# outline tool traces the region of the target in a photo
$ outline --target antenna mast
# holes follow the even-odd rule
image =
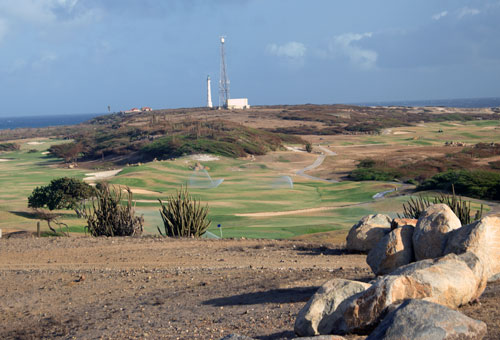
[[[230,99],[229,85],[230,83],[228,78],[226,69],[225,52],[225,36],[221,36],[220,40],[221,42],[221,59],[220,70],[219,93],[219,108],[227,107],[227,100]]]

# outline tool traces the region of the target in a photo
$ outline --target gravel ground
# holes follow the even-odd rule
[[[320,285],[327,280],[335,277],[367,281],[373,278],[363,255],[345,253],[340,247],[296,241],[240,240],[174,240],[159,238],[42,238],[0,239],[0,339],[218,339],[230,333],[237,333],[261,339],[289,339],[294,337],[293,326],[296,314]],[[500,339],[499,323],[500,313],[498,307],[500,282],[489,285],[480,303],[462,308],[467,315],[487,322],[490,333],[488,339]]]

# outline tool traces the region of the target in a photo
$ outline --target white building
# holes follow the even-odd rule
[[[248,103],[248,98],[236,98],[234,99],[228,99],[226,105],[227,109],[246,109],[250,108],[250,105]]]

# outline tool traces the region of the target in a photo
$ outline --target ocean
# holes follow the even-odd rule
[[[52,126],[70,125],[77,124],[84,122],[98,116],[103,115],[102,113],[96,114],[80,114],[58,115],[23,116],[13,117],[0,117],[0,130],[4,129],[27,128],[38,128]]]
[[[370,106],[405,106],[412,107],[435,106],[449,107],[462,108],[485,108],[500,107],[500,97],[493,97],[489,98],[481,98],[459,99],[424,100],[400,101],[391,101],[369,102],[358,103],[353,105]]]

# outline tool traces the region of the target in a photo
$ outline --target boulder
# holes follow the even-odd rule
[[[348,250],[366,252],[370,251],[390,230],[392,220],[389,216],[381,214],[374,215],[369,215],[364,217],[350,229],[347,238],[347,244],[346,246]]]
[[[415,255],[417,261],[425,259],[437,258],[443,256],[448,235],[450,231],[460,228],[461,224],[460,220],[446,204],[435,204],[428,207],[421,215],[415,228],[413,235],[413,244]]]
[[[410,264],[397,269],[390,274],[377,279],[370,288],[360,294],[343,306],[343,315],[335,325],[332,333],[341,334],[348,332],[365,331],[370,329],[378,323],[380,318],[390,305],[400,303],[407,299],[421,299],[453,308],[460,306],[476,299],[481,295],[486,286],[486,278],[482,261],[473,253],[469,252],[461,255],[450,254],[439,259],[429,259]]]
[[[417,219],[403,218],[396,218],[392,220],[391,225],[391,230],[393,230],[395,229],[406,225],[415,227],[418,221]]]
[[[341,279],[333,279],[323,284],[300,311],[297,316],[294,328],[296,334],[300,336],[312,336],[320,334],[328,334],[330,329],[326,329],[331,322],[328,320],[336,317],[334,314],[340,304],[348,298],[369,288],[371,285],[366,283]]]
[[[366,340],[426,340],[430,339],[435,340],[481,340],[487,334],[487,327],[484,322],[472,319],[461,313],[438,304],[420,300],[406,300],[397,308],[388,314],[374,331],[370,335]]]
[[[471,224],[462,227],[451,232],[448,238],[445,250],[445,254],[451,253],[460,254],[467,252],[473,252],[482,260],[485,265],[487,278],[493,278],[500,273],[500,217],[495,215],[485,217]]]
[[[414,230],[414,227],[409,225],[405,225],[391,231],[389,234],[385,235],[382,239],[368,254],[366,261],[376,275],[385,275],[402,266],[411,263],[414,259],[413,245],[412,238]]]

